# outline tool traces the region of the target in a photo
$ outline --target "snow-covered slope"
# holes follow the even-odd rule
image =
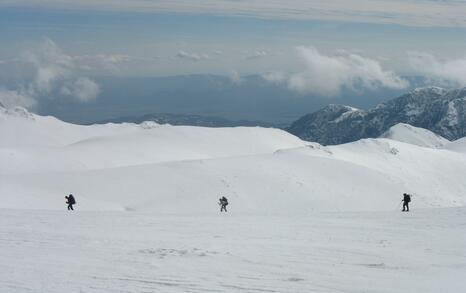
[[[0,174],[54,171],[67,171],[109,168],[154,163],[250,155],[268,153],[272,153],[278,149],[304,146],[306,143],[292,135],[280,130],[269,128],[248,127],[226,128],[209,128],[182,126],[159,125],[153,122],[146,122],[139,125],[133,124],[112,124],[85,126],[75,125],[62,122],[52,117],[43,117],[31,114],[18,107],[15,111],[0,113],[0,132],[2,136],[0,143],[0,162],[9,161],[6,165],[0,166]]]
[[[446,145],[445,148],[446,149],[466,154],[466,137],[454,141]]]
[[[208,128],[159,125],[152,123],[81,126],[68,124],[51,117],[29,115],[19,110],[0,114],[0,198],[0,207],[17,208],[63,209],[63,196],[69,193],[76,194],[79,210],[138,210],[142,211],[212,213],[217,212],[216,200],[221,195],[226,195],[231,201],[230,209],[237,213],[279,213],[291,215],[321,210],[394,210],[403,192],[414,193],[413,204],[417,207],[438,207],[463,206],[466,202],[466,184],[463,179],[466,172],[466,156],[462,153],[441,149],[432,149],[388,139],[371,139],[343,145],[328,147],[303,141],[281,130],[261,128]]]
[[[398,141],[420,146],[425,147],[437,148],[442,147],[449,143],[450,141],[426,129],[412,126],[404,123],[400,123],[393,126],[379,137],[386,138]]]
[[[433,292],[460,292],[465,286],[465,207],[442,209],[419,208],[464,206],[466,202],[466,166],[465,141],[457,141],[440,148],[420,147],[417,142],[425,133],[397,133],[396,137],[409,138],[413,144],[385,138],[361,140],[353,143],[328,147],[302,141],[281,130],[258,128],[228,128],[216,129],[159,125],[153,123],[82,126],[68,124],[50,117],[40,117],[18,108],[0,113],[0,292],[316,292],[384,292],[388,293]],[[402,192],[413,193],[410,214],[399,212]],[[71,192],[77,197],[77,211],[66,212],[63,197]],[[223,194],[230,199],[229,214],[219,214],[216,201]]]

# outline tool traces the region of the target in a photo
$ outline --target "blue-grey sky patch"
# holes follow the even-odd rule
[[[243,16],[270,19],[287,19],[361,22],[383,24],[398,24],[412,26],[435,26],[466,27],[466,20],[465,16],[466,6],[465,0],[446,0],[442,1],[430,0],[331,0],[324,1],[316,0],[255,0],[241,1],[219,0],[198,0],[194,1],[186,0],[133,0],[129,1],[115,0],[75,0],[71,2],[66,0],[3,0],[0,5],[4,7],[22,7],[47,8],[73,10],[89,10],[131,12],[164,12],[192,14],[206,14],[230,16]]]
[[[179,0],[164,1],[136,0],[78,0],[74,1],[54,0],[34,1],[30,0],[0,1],[0,88],[6,101],[17,99],[27,106],[47,95],[49,99],[68,99],[85,102],[99,98],[102,91],[98,82],[98,77],[158,77],[205,74],[226,76],[234,84],[242,84],[246,75],[259,75],[269,82],[287,87],[290,91],[329,96],[342,95],[342,91],[355,87],[371,89],[381,87],[397,90],[405,87],[403,75],[419,75],[429,79],[465,86],[466,58],[466,1],[376,0],[282,1],[274,0],[229,1],[225,0],[201,0],[197,1]],[[46,42],[54,45],[60,59],[45,58],[39,63],[25,57],[24,52],[33,52],[37,55]],[[323,82],[315,83],[316,77],[326,77]],[[47,89],[39,84],[49,84]],[[56,75],[46,76],[47,71]]]

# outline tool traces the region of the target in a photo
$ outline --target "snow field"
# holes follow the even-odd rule
[[[303,141],[281,130],[258,128],[226,128],[216,129],[159,125],[154,123],[81,126],[68,124],[51,117],[41,117],[20,109],[0,110],[0,292],[290,292],[413,293],[462,292],[466,286],[466,184],[464,180],[466,169],[465,140],[448,143],[429,132],[401,125],[393,127],[386,138],[360,140],[353,143],[327,147]],[[400,213],[402,192],[414,194],[410,213]],[[76,212],[65,211],[64,195],[74,193],[77,200]],[[222,194],[229,198],[228,213],[219,213],[217,201]]]
[[[380,292],[413,293],[462,292],[466,285],[464,277],[466,270],[466,210],[462,208],[416,210],[410,213],[390,212],[349,212],[327,213],[319,212],[306,216],[253,216],[229,214],[219,214],[210,216],[160,215],[149,213],[43,211],[39,210],[0,210],[0,292],[6,292],[223,292]]]

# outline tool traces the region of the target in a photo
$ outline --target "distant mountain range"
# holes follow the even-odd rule
[[[268,127],[283,128],[287,125],[275,125],[271,123],[260,121],[236,120],[229,120],[221,117],[197,115],[185,114],[161,113],[153,113],[140,116],[129,116],[110,119],[95,122],[95,124],[116,123],[121,123],[125,122],[130,123],[135,123],[139,124],[145,121],[153,121],[160,124],[183,125],[208,127],[225,127],[248,126],[255,126]]]
[[[425,87],[416,89],[395,99],[382,103],[370,110],[362,110],[347,106],[331,104],[318,111],[305,115],[293,123],[286,129],[291,133],[305,140],[317,142],[324,145],[340,144],[358,140],[362,138],[377,138],[394,125],[401,123],[405,123],[430,130],[439,135],[450,140],[455,140],[466,136],[466,88],[451,90],[435,87]]]

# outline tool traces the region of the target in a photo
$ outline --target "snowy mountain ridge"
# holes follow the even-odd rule
[[[363,138],[372,138],[379,137],[391,127],[399,123],[404,123],[427,129],[449,140],[453,140],[466,136],[466,88],[451,90],[435,87],[427,87],[416,89],[400,97],[381,104],[371,110],[357,110],[347,106],[339,105],[330,105],[318,111],[304,116],[293,123],[287,130],[291,133],[305,140],[318,142],[325,145],[332,144],[339,144],[354,141]]]
[[[450,143],[450,141],[426,129],[421,128],[412,126],[408,124],[403,123],[399,123],[391,127],[384,133],[379,138],[386,138],[424,147],[436,148],[440,148],[445,146]]]
[[[18,107],[8,108],[4,108],[2,104],[0,104],[0,117],[9,116],[19,117],[28,119],[32,120],[36,119],[34,118],[34,114],[31,113],[26,109],[22,107],[16,106]]]

